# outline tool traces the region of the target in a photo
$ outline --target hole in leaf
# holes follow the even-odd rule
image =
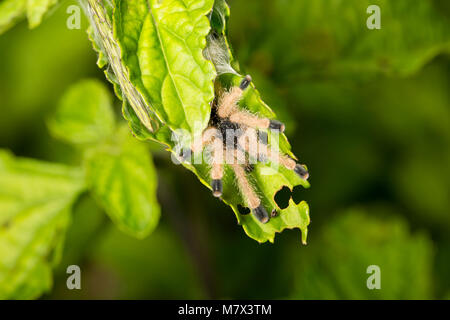
[[[241,215],[246,215],[250,213],[250,209],[246,207],[244,207],[241,205],[236,206],[238,207],[238,210]]]
[[[298,204],[303,200],[302,197],[303,197],[302,193],[304,190],[304,188],[300,185],[293,187],[292,195],[293,201],[297,204]]]
[[[283,188],[278,191],[275,195],[274,199],[276,203],[280,209],[284,209],[288,207],[289,205],[289,201],[291,197],[291,190],[286,186],[283,187]]]

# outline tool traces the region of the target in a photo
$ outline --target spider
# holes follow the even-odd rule
[[[222,180],[224,173],[224,164],[230,165],[236,177],[238,187],[246,204],[256,218],[264,224],[270,220],[270,216],[262,204],[253,186],[247,178],[247,173],[251,172],[253,165],[248,163],[247,156],[261,162],[274,161],[293,171],[303,179],[308,180],[309,174],[305,166],[297,164],[295,160],[288,156],[271,150],[268,146],[268,137],[267,130],[275,130],[282,133],[285,128],[284,124],[278,121],[259,117],[238,107],[238,103],[242,97],[244,92],[251,83],[252,79],[248,74],[242,80],[239,86],[233,87],[222,95],[213,106],[211,112],[211,118],[208,128],[203,131],[202,137],[194,141],[191,146],[191,153],[201,152],[208,146],[211,150],[210,173],[212,192],[215,197],[221,197],[223,190]],[[224,152],[227,158],[224,159]]]

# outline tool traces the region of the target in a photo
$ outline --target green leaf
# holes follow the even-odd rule
[[[15,23],[21,19],[25,16],[27,0],[5,0],[0,3],[0,35],[6,31],[10,28],[15,25]]]
[[[113,33],[112,23],[113,19],[113,2],[99,2],[95,0],[87,0],[86,7],[86,12],[91,24],[88,30],[89,38],[93,45],[94,49],[99,54],[97,65],[101,68],[107,65],[109,66],[105,71],[106,78],[113,84],[116,95],[126,104],[127,103],[131,106],[142,124],[148,131],[152,132],[160,128],[161,123],[157,118],[155,114],[140,92],[132,85],[127,67],[123,63],[121,49]]]
[[[94,80],[84,80],[70,88],[64,95],[54,116],[48,122],[48,126],[50,131],[54,136],[71,143],[78,144],[90,144],[97,143],[109,138],[113,135],[115,128],[115,119],[111,103],[111,97],[107,88],[100,81]]]
[[[0,295],[0,299],[30,299],[39,297],[42,293],[48,291],[52,284],[52,267],[59,261],[66,229],[70,219],[70,211],[73,201],[84,188],[84,182],[83,173],[79,170],[60,165],[43,163],[38,161],[15,158],[8,152],[0,151]]]
[[[115,36],[122,50],[122,61],[128,69],[131,82],[145,98],[148,104],[162,122],[168,125],[172,130],[183,129],[194,135],[201,134],[208,124],[210,113],[210,103],[214,97],[214,90],[213,81],[216,75],[212,64],[204,58],[202,52],[206,45],[206,36],[209,32],[210,25],[206,15],[212,10],[213,0],[174,0],[161,2],[157,0],[138,0],[134,1],[115,1],[114,24]]]
[[[27,0],[27,16],[30,28],[34,28],[36,27],[41,23],[44,16],[53,6],[57,4],[59,0]]]
[[[115,139],[114,144],[104,144],[87,151],[85,162],[88,184],[93,194],[113,221],[123,231],[135,237],[143,238],[153,231],[159,221],[160,213],[160,208],[156,198],[157,178],[156,171],[149,153],[145,145],[133,138],[129,132],[128,128],[122,128]]]
[[[288,260],[296,274],[296,290],[290,298],[299,299],[431,299],[432,295],[433,255],[432,241],[424,234],[410,231],[406,222],[402,219],[392,217],[396,214],[383,208],[369,211],[360,209],[354,209],[343,212],[324,226],[317,238],[312,241],[311,247],[300,252],[297,248],[293,248]],[[375,273],[366,271],[371,264],[380,267],[380,290],[369,290],[367,286],[368,278]]]

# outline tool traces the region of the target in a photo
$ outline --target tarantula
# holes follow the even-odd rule
[[[201,152],[207,147],[211,147],[211,169],[210,173],[212,190],[214,197],[221,197],[223,189],[222,179],[224,172],[224,164],[230,165],[234,172],[237,180],[237,184],[247,205],[257,219],[262,223],[267,223],[270,218],[260,199],[257,195],[254,188],[247,178],[247,174],[254,167],[248,163],[247,156],[262,162],[270,161],[279,163],[288,169],[292,170],[303,179],[308,179],[309,174],[305,166],[296,163],[294,159],[278,152],[273,152],[268,146],[268,137],[267,130],[276,130],[282,133],[285,128],[284,124],[278,121],[259,117],[239,108],[238,103],[244,92],[249,86],[252,80],[247,74],[238,86],[233,87],[222,95],[213,106],[211,112],[211,118],[208,128],[204,130],[201,138],[193,142],[191,146],[191,153]],[[227,156],[224,162],[224,152]],[[253,147],[257,144],[258,148]]]

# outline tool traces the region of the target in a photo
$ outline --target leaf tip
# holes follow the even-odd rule
[[[305,230],[301,230],[301,234],[302,244],[306,246],[307,244],[307,234],[308,232],[306,228]]]

